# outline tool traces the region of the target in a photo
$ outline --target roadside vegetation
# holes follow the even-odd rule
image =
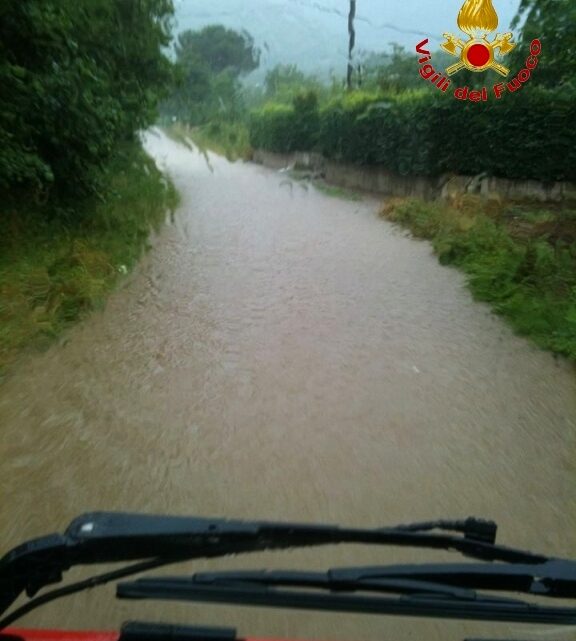
[[[355,191],[348,189],[328,184],[323,180],[313,179],[314,186],[320,191],[329,196],[343,200],[354,201],[362,201],[362,195]]]
[[[249,141],[249,131],[242,123],[236,122],[229,123],[216,121],[202,126],[193,127],[179,122],[164,126],[164,130],[171,139],[190,147],[196,146],[202,152],[211,151],[226,158],[232,162],[239,160],[251,160],[253,151]]]
[[[136,3],[121,3],[111,0],[48,3],[43,0],[24,0],[0,4],[0,253],[0,375],[24,347],[46,344],[63,330],[102,302],[120,276],[128,272],[146,247],[151,231],[159,226],[176,200],[176,194],[141,148],[138,132],[155,122],[157,101],[168,92],[173,80],[172,64],[162,51],[170,42],[170,19],[174,10],[170,0],[140,0]]]
[[[248,119],[251,146],[274,152],[317,151],[329,159],[367,167],[377,166],[403,176],[479,175],[519,180],[576,182],[576,130],[572,124],[576,107],[576,72],[573,62],[561,67],[562,52],[573,50],[576,39],[576,5],[569,0],[522,0],[516,23],[523,22],[519,45],[511,57],[511,67],[522,68],[532,38],[539,37],[547,49],[528,84],[515,94],[485,103],[463,103],[440,94],[418,78],[416,60],[395,45],[390,53],[365,55],[352,91],[320,89],[300,78],[300,91],[288,90],[292,74],[283,73],[265,103],[253,108]],[[431,240],[441,262],[457,266],[466,273],[473,296],[488,303],[521,334],[529,337],[542,347],[576,360],[576,203],[545,207],[537,203],[497,203],[467,196],[452,204],[400,200],[384,208],[384,216],[409,228],[416,236]],[[474,87],[491,82],[478,74],[463,72],[458,76],[459,84]],[[437,67],[444,68],[442,51],[433,55]]]
[[[119,279],[129,272],[147,248],[151,231],[158,230],[165,220],[167,210],[175,208],[178,198],[173,186],[162,176],[151,159],[134,143],[120,151],[110,166],[109,192],[105,199],[87,199],[69,214],[79,219],[72,223],[61,218],[46,220],[42,210],[11,210],[0,219],[0,375],[23,347],[46,346],[66,329],[102,304]]]
[[[308,74],[291,64],[279,64],[252,80],[261,60],[260,50],[249,32],[213,25],[177,34],[172,61],[166,54],[172,44],[173,0],[92,0],[88,2],[25,0],[0,4],[0,370],[25,346],[45,343],[103,301],[119,276],[127,272],[147,246],[150,232],[160,224],[178,196],[141,149],[138,134],[156,121],[176,140],[235,159],[251,159],[254,148],[279,152],[318,151],[331,160],[384,168],[404,176],[481,175],[552,182],[576,180],[575,76],[576,6],[572,0],[521,0],[517,21],[522,25],[518,46],[509,57],[511,67],[521,68],[532,37],[539,37],[546,48],[528,84],[516,93],[488,103],[465,104],[443,95],[420,78],[415,55],[396,45],[382,52],[352,52],[345,68],[327,78]],[[386,210],[389,217],[410,227],[416,235],[432,240],[441,260],[466,270],[476,297],[490,302],[522,333],[532,336],[540,345],[574,358],[574,254],[574,209],[489,205],[475,199],[453,207],[409,201]],[[473,87],[489,81],[489,75],[461,71],[458,82]],[[448,64],[449,55],[439,50],[432,55],[439,69]]]
[[[384,52],[360,52],[346,75],[325,80],[304,73],[293,65],[278,65],[267,72],[263,83],[251,85],[246,78],[258,66],[259,52],[249,34],[213,27],[181,35],[176,51],[181,85],[161,109],[170,135],[232,158],[250,158],[253,148],[283,153],[316,151],[331,160],[369,167],[377,166],[403,176],[482,175],[517,180],[576,181],[576,129],[573,125],[576,102],[575,56],[563,63],[576,41],[576,5],[570,0],[522,0],[515,23],[522,24],[518,45],[508,60],[512,68],[521,69],[533,38],[538,37],[546,48],[529,82],[516,93],[484,103],[465,103],[446,96],[420,78],[415,56],[396,44]],[[548,208],[537,204],[505,204],[469,196],[450,204],[399,200],[384,208],[384,216],[409,228],[415,236],[430,240],[441,262],[459,267],[467,274],[471,291],[478,300],[486,301],[521,334],[530,337],[540,346],[576,360],[576,204]],[[458,74],[458,84],[476,88],[502,80],[492,72],[480,75],[464,70]],[[432,53],[436,68],[445,68],[453,59],[441,50]],[[337,189],[324,186],[330,193],[341,194]]]
[[[495,312],[508,320],[517,333],[528,337],[541,347],[576,360],[576,209],[553,209],[535,205],[525,206],[487,202],[477,197],[466,196],[451,204],[425,202],[418,200],[398,200],[388,203],[382,210],[383,217],[407,227],[416,237],[430,240],[441,263],[458,267],[466,273],[469,286],[476,299],[490,303]]]
[[[425,90],[409,91],[394,95],[359,91],[339,97],[322,106],[318,104],[314,93],[306,93],[295,98],[292,105],[269,104],[251,116],[250,142],[256,148],[283,153],[298,151],[318,151],[329,159],[364,166],[378,166],[404,176],[439,176],[449,173],[474,176],[480,174],[512,179],[531,179],[545,181],[576,180],[576,129],[573,125],[576,91],[568,88],[562,93],[536,86],[523,89],[521,94],[496,102],[462,104],[456,100],[431,94]]]
[[[179,34],[175,47],[176,61],[176,85],[171,94],[161,105],[161,123],[168,134],[174,139],[187,144],[191,141],[204,151],[209,149],[232,160],[250,157],[251,152],[245,120],[247,111],[245,91],[240,80],[259,66],[260,52],[249,33],[245,31],[237,32],[219,25],[210,25],[199,31],[189,30]]]

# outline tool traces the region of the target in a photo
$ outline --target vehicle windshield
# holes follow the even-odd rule
[[[4,0],[0,9],[0,556],[24,541],[63,530],[81,512],[106,511],[327,524],[364,528],[474,516],[498,522],[498,543],[552,557],[576,560],[576,2],[567,0]],[[112,585],[68,597],[29,614],[17,624],[28,628],[115,630],[127,619],[234,627],[245,637],[340,640],[576,639],[576,628],[486,621],[459,621],[147,600],[117,600]],[[195,560],[145,576],[262,569],[321,573],[333,568],[455,562],[448,551],[351,544]],[[86,568],[72,568],[67,579],[86,577]]]

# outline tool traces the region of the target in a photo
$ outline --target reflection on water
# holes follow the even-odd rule
[[[213,157],[211,172],[201,154],[179,146],[157,132],[148,136],[147,147],[172,175],[183,196],[183,206],[136,274],[114,295],[105,309],[68,335],[66,343],[23,361],[0,391],[0,474],[3,550],[24,539],[62,529],[72,517],[86,510],[104,509],[333,522],[367,526],[440,517],[485,516],[499,521],[501,542],[559,555],[576,554],[576,379],[570,367],[517,338],[483,306],[472,302],[457,271],[438,266],[427,244],[414,241],[376,217],[377,201],[343,201],[286,181],[286,175]],[[237,626],[241,634],[339,639],[463,639],[465,635],[522,638],[576,638],[574,631],[551,631],[545,628],[336,615],[170,604],[114,603],[112,587],[61,602],[29,617],[25,624],[89,628],[112,627],[129,618]],[[344,548],[261,555],[193,567],[323,567],[439,557],[420,552]]]

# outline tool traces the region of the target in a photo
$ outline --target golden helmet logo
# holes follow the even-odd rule
[[[537,66],[542,47],[539,39],[532,40],[524,66],[514,77],[508,78],[510,71],[500,60],[516,48],[512,32],[497,33],[493,36],[498,27],[498,16],[491,0],[465,0],[458,14],[457,23],[460,30],[467,35],[466,39],[448,32],[443,34],[444,41],[440,45],[442,50],[459,60],[446,68],[445,75],[435,69],[432,63],[432,53],[427,48],[429,41],[428,37],[416,45],[416,51],[418,55],[419,73],[422,79],[433,84],[441,92],[446,93],[450,89],[456,99],[464,101],[487,102],[491,93],[497,101],[506,93],[514,93],[524,86]],[[491,90],[485,86],[477,89],[466,86],[451,88],[451,77],[463,68],[477,73],[492,69],[506,80],[493,85]]]
[[[498,28],[498,16],[492,4],[492,0],[466,0],[458,13],[457,24],[461,31],[468,35],[468,40],[464,41],[460,38],[449,33],[444,33],[445,42],[440,45],[443,50],[456,57],[460,60],[447,68],[446,73],[450,76],[464,68],[476,72],[482,72],[491,69],[505,77],[509,74],[509,69],[495,60],[495,53],[497,49],[502,57],[512,51],[516,45],[512,40],[513,36],[511,32],[496,35],[491,42],[487,36]]]

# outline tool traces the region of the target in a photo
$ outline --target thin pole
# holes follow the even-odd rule
[[[355,33],[354,22],[356,11],[356,0],[350,0],[350,10],[348,20],[349,42],[349,50],[347,74],[347,89],[352,90],[352,81],[354,69],[353,64],[353,52],[355,45]]]

